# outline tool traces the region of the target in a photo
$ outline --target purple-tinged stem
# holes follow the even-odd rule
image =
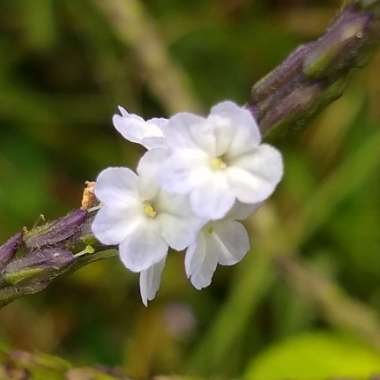
[[[367,1],[362,0],[352,2],[343,9],[320,38],[298,48],[282,63],[253,87],[250,101],[248,106],[258,121],[263,133],[267,134],[277,128],[285,126],[302,126],[312,116],[321,109],[342,95],[350,75],[354,69],[363,66],[367,61],[374,45],[378,44],[380,39],[380,0]]]

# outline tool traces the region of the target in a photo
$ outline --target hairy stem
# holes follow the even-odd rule
[[[368,61],[374,46],[378,44],[380,37],[380,0],[365,1],[361,0],[351,2],[344,8],[330,25],[322,36],[316,40],[299,47],[292,53],[274,70],[252,87],[251,97],[248,106],[258,120],[263,133],[267,134],[275,128],[293,125],[298,127],[304,125],[307,120],[317,112],[341,96],[346,86],[348,78],[354,69],[361,67]]]
[[[90,230],[90,226],[93,215],[82,209],[77,209],[65,216],[42,226],[36,227],[29,231],[24,230],[7,241],[0,249],[0,308],[13,300],[22,296],[36,293],[46,288],[53,280],[69,271],[73,271],[92,262],[115,256],[116,252],[112,247],[105,247],[95,240]],[[21,257],[15,257],[18,250],[22,250]]]

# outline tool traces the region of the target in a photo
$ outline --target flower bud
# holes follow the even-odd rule
[[[74,255],[70,252],[66,250],[58,248],[46,248],[46,249],[35,251],[22,258],[13,261],[6,266],[2,273],[2,280],[9,285],[14,285],[25,284],[36,280],[39,282],[48,282],[54,279],[58,275],[67,269],[72,264],[75,259]]]
[[[22,243],[22,232],[18,233],[12,237],[5,243],[1,246],[0,247],[0,270],[7,265],[14,256]]]
[[[75,233],[79,231],[86,219],[87,211],[82,209],[78,209],[73,211],[64,217],[59,219],[53,223],[49,223],[33,230],[26,234],[24,240],[27,247],[32,249],[36,248],[39,249],[48,246],[56,245],[72,237]]]

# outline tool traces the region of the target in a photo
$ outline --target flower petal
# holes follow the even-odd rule
[[[138,185],[139,191],[140,200],[143,202],[146,201],[150,201],[154,199],[160,191],[160,187],[156,180],[152,178],[140,176]]]
[[[165,190],[176,193],[185,194],[190,192],[193,188],[197,186],[208,178],[211,171],[208,166],[209,159],[207,155],[200,150],[186,149],[179,150],[169,156],[169,158],[163,163],[159,177],[159,182]]]
[[[148,306],[148,302],[154,299],[156,295],[159,288],[161,279],[161,275],[165,265],[166,257],[165,258],[140,273],[139,284],[140,282],[140,292],[142,300],[145,306]]]
[[[235,125],[233,125],[231,120],[225,117],[218,115],[210,115],[208,119],[209,123],[213,125],[213,132],[215,140],[214,157],[219,157],[225,155],[228,151],[231,145],[235,135],[236,129]]]
[[[247,151],[260,144],[261,140],[261,133],[253,116],[250,111],[230,101],[224,101],[213,107],[210,114],[211,117],[218,116],[229,121],[229,122],[224,129],[225,131],[229,128],[232,129],[233,135],[232,141],[227,152],[231,157]]]
[[[129,114],[125,109],[122,116],[115,114],[112,119],[115,128],[124,138],[131,142],[140,143],[142,138],[148,133],[148,127],[146,124],[145,120],[141,117],[135,114]]]
[[[142,138],[141,142],[140,144],[146,148],[148,150],[156,148],[166,148],[166,143],[164,138],[162,137],[149,137],[151,136]]]
[[[140,220],[139,219],[139,211],[137,207],[123,208],[111,208],[104,205],[97,213],[91,227],[93,233],[97,239],[104,244],[109,245],[113,245],[120,244],[126,237]]]
[[[207,127],[205,118],[196,115],[191,113],[178,113],[169,119],[169,123],[165,129],[163,129],[164,135],[166,139],[167,146],[172,149],[185,149],[183,148],[192,149],[200,149],[200,146],[198,145],[199,141],[194,140],[194,137],[200,137]]]
[[[163,239],[160,234],[159,225],[155,220],[146,220],[142,223],[136,224],[123,242],[119,245],[120,257],[125,266],[133,272],[140,272],[147,269],[152,265],[157,263],[165,257],[168,251],[168,244]]]
[[[223,220],[222,221],[212,222],[208,224],[203,228],[196,241],[190,245],[186,252],[185,261],[185,270],[192,283],[197,289],[201,289],[210,285],[214,273],[219,262],[222,265],[233,265],[242,260],[242,259],[249,250],[250,245],[248,235],[243,225],[235,221]]]
[[[145,153],[140,160],[137,167],[137,172],[141,177],[157,179],[159,174],[162,169],[162,163],[168,158],[169,154],[169,150],[162,148],[155,148],[145,152]]]
[[[186,273],[194,287],[199,290],[208,286],[211,284],[212,278],[217,266],[218,257],[214,253],[213,251],[209,251],[208,246],[209,239],[206,238],[205,233],[202,232],[199,236],[196,242],[195,242],[187,249],[185,259],[185,267]]]
[[[125,117],[123,116],[128,116],[129,114],[127,110],[123,107],[119,105],[118,108],[119,111],[121,115],[121,116]]]
[[[275,149],[269,145],[263,144],[253,151],[247,154],[240,156],[235,159],[227,170],[228,181],[238,200],[244,203],[256,203],[264,201],[271,195],[283,176],[283,164],[281,154]]]
[[[193,214],[188,197],[181,195],[169,193],[165,191],[161,191],[156,201],[156,206],[158,213],[158,219],[161,225],[161,231],[162,235],[171,248],[180,251],[188,247],[196,238],[199,231],[204,223]]]
[[[160,191],[160,186],[158,180],[159,175],[162,169],[161,167],[162,163],[167,157],[169,153],[167,149],[158,148],[154,148],[146,152],[140,160],[138,164],[137,171],[139,175],[139,179],[138,184],[139,194],[142,201],[154,199]]]
[[[149,120],[148,119],[147,124],[150,129],[150,134],[144,136],[142,140],[142,145],[146,147],[148,150],[156,148],[167,148],[166,141],[164,135],[163,130],[168,124],[168,119],[164,118],[153,118]]]
[[[227,220],[226,220],[212,224],[213,232],[209,238],[215,240],[210,246],[217,251],[218,261],[221,265],[233,265],[242,260],[242,259],[250,249],[250,243],[248,234],[245,228],[242,224],[235,221]]]
[[[162,224],[162,235],[170,247],[177,251],[181,251],[188,247],[189,245],[193,243],[202,225],[199,220],[195,218],[184,219],[173,215],[168,214],[164,214],[160,216],[160,220]]]
[[[223,218],[233,206],[235,201],[235,197],[226,184],[223,173],[212,173],[209,179],[201,184],[194,188],[190,195],[190,200],[193,211],[198,216],[205,219],[211,219],[213,220]]]
[[[234,205],[227,215],[226,214],[226,219],[233,220],[244,220],[246,219],[256,211],[262,204],[262,203],[251,204],[243,203],[239,201],[236,201]]]
[[[102,171],[99,175],[96,182],[95,191],[96,197],[103,203],[115,207],[125,207],[132,203],[135,203],[137,196],[137,189],[138,177],[133,171],[127,168],[116,167],[114,168],[108,168]]]
[[[118,132],[126,139],[129,141],[140,144],[149,149],[153,146],[159,146],[163,145],[163,134],[161,128],[165,123],[167,119],[152,119],[147,122],[144,119],[137,115],[128,113],[125,109],[119,108],[122,115],[121,116],[117,114],[113,116],[113,123]]]
[[[158,136],[163,136],[163,132],[162,131],[168,124],[169,120],[165,118],[154,118],[147,120],[147,124],[156,128],[158,127],[161,131],[162,132],[157,132],[157,137]],[[157,131],[157,129],[155,130]]]

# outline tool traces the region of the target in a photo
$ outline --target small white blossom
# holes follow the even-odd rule
[[[257,209],[258,205],[244,205],[238,202],[236,205],[224,219],[207,223],[200,232],[196,241],[190,245],[186,252],[185,261],[185,267],[186,273],[194,287],[200,290],[210,285],[215,271],[218,264],[228,266],[234,265],[241,261],[250,248],[249,237],[245,227],[240,223],[235,220],[243,220]]]
[[[113,115],[113,123],[118,132],[127,140],[141,145],[148,149],[165,146],[162,128],[166,127],[168,120],[164,118],[154,118],[146,121],[136,114],[128,113],[124,108],[120,107],[119,108],[121,115],[117,114]]]
[[[108,168],[99,174],[94,192],[102,205],[96,216],[92,226],[92,230],[96,238],[105,245],[118,245],[120,257],[125,266],[132,271],[141,272],[140,276],[141,292],[144,302],[153,298],[158,288],[160,276],[169,247],[179,251],[185,249],[193,242],[200,227],[200,222],[193,215],[186,196],[169,194],[161,189],[151,176],[151,167],[141,160],[137,170],[138,176],[128,168]]]
[[[140,273],[140,294],[145,305],[154,298],[158,290],[169,247],[178,251],[185,250],[185,271],[191,282],[198,290],[210,285],[217,265],[233,265],[242,260],[250,248],[249,236],[243,225],[238,221],[247,218],[273,192],[283,175],[283,166],[281,154],[271,146],[261,143],[261,135],[255,120],[249,111],[229,101],[218,104],[212,108],[209,116],[205,118],[188,113],[179,113],[169,119],[155,118],[146,121],[138,115],[130,114],[119,106],[121,115],[113,115],[114,126],[127,140],[143,145],[147,150],[139,163],[136,173],[127,168],[108,168],[99,174],[94,192],[102,205],[91,226],[95,237],[105,245],[118,245],[121,260],[129,270]]]
[[[167,191],[180,194],[189,194],[191,204],[194,212],[200,217],[214,220],[223,218],[233,206],[236,200],[245,203],[260,203],[270,196],[281,179],[283,174],[283,166],[281,154],[274,148],[266,144],[261,144],[261,135],[256,122],[250,112],[228,100],[213,107],[209,116],[205,118],[189,113],[179,113],[170,118],[168,124],[163,130],[168,157],[161,167],[159,176],[161,184]]]

